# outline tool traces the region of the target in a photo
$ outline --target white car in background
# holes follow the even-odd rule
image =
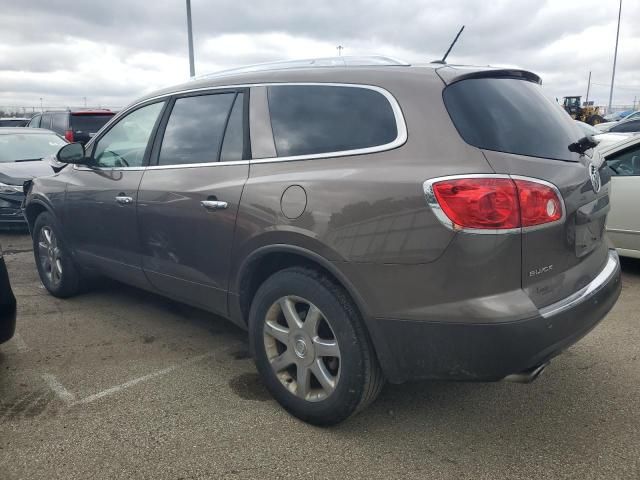
[[[607,132],[613,127],[617,125],[621,122],[632,120],[640,120],[640,111],[636,111],[626,116],[621,119],[616,121],[604,122],[596,125],[595,128],[601,132]]]
[[[602,149],[614,144],[630,138],[635,134],[631,133],[602,133],[594,127],[584,122],[579,121],[575,120],[585,136],[592,136],[599,142],[598,149]]]
[[[608,216],[606,229],[610,240],[616,248],[621,256],[640,258],[640,136],[635,136],[624,141],[601,149],[601,153],[604,157],[612,175],[610,200],[611,204],[611,210]]]

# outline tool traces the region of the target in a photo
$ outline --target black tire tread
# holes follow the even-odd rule
[[[83,284],[82,277],[70,254],[60,233],[60,229],[54,217],[48,212],[43,212],[35,218],[32,240],[34,252],[34,256],[39,274],[41,268],[38,259],[38,239],[40,228],[45,225],[49,225],[55,230],[58,246],[64,253],[63,258],[66,259],[63,272],[63,280],[58,289],[52,289],[47,286],[44,281],[42,282],[45,286],[50,294],[59,298],[68,298],[73,296],[80,292]]]
[[[263,283],[263,285],[270,281],[274,281],[274,277],[282,275],[299,275],[310,279],[322,285],[331,295],[335,297],[346,314],[356,333],[356,337],[362,341],[365,371],[364,378],[363,392],[356,405],[344,406],[348,414],[338,415],[331,420],[321,421],[315,418],[298,415],[301,419],[316,425],[327,426],[335,424],[362,411],[376,399],[385,384],[385,379],[361,315],[359,311],[345,289],[320,271],[309,267],[295,266],[276,272]]]

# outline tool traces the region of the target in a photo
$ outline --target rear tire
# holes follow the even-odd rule
[[[345,291],[325,276],[311,269],[293,267],[275,273],[260,286],[253,300],[249,316],[250,342],[257,368],[266,387],[278,402],[291,414],[308,423],[323,426],[336,424],[361,410],[376,399],[384,383],[382,372],[357,309]]]
[[[54,297],[66,298],[79,293],[82,278],[61,236],[59,227],[53,216],[47,212],[39,214],[35,221],[32,235],[35,261],[41,281],[45,287]]]

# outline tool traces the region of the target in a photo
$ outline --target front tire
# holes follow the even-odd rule
[[[296,267],[277,272],[266,280],[258,290],[253,300],[249,317],[250,342],[257,368],[268,390],[289,413],[311,424],[326,426],[339,423],[368,405],[376,398],[384,383],[383,375],[357,309],[344,290],[325,276],[313,270]]]
[[[588,118],[586,123],[593,126],[598,124],[603,123],[606,121],[603,117],[597,114],[593,114],[595,115],[592,115]]]
[[[53,216],[49,212],[44,212],[37,217],[33,229],[33,245],[36,264],[41,281],[45,287],[53,296],[65,298],[75,295],[80,291],[81,277],[72,259],[69,251],[61,237],[59,227]]]

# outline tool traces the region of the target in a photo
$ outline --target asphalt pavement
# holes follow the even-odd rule
[[[386,386],[375,404],[341,425],[327,429],[308,426],[285,413],[262,387],[249,353],[245,333],[221,318],[115,282],[101,283],[84,295],[62,301],[48,295],[38,280],[28,235],[4,232],[0,238],[18,306],[17,337],[0,346],[0,479],[144,478],[153,479],[327,478],[478,479],[640,479],[640,262],[624,261],[622,296],[612,312],[594,331],[553,362],[533,384],[426,382]]]

